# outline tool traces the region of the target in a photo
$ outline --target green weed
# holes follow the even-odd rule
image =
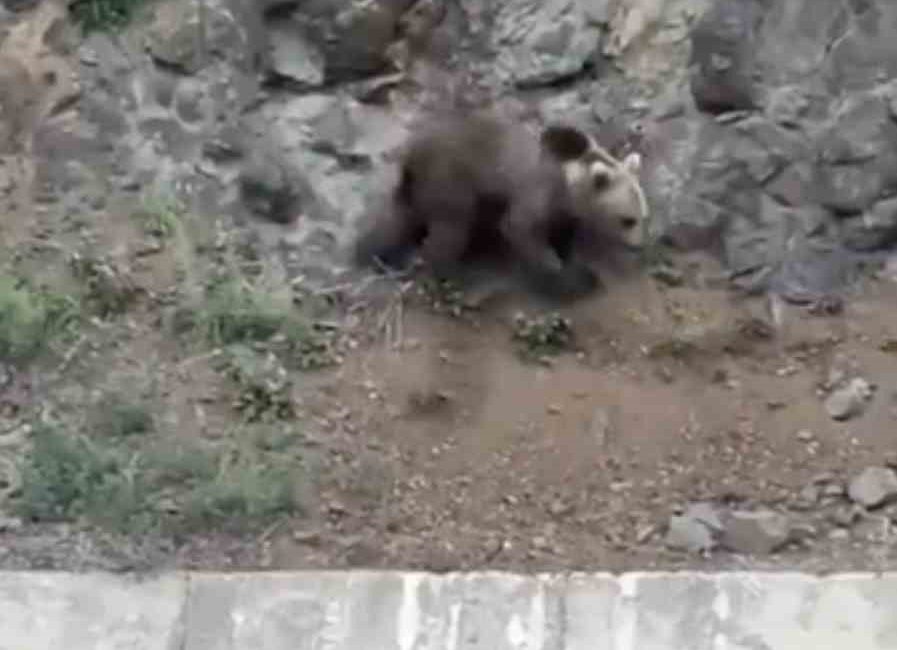
[[[116,392],[105,393],[96,407],[93,422],[97,431],[106,435],[118,438],[144,434],[152,432],[154,428],[154,418],[148,406],[141,401],[131,398],[124,394]]]
[[[10,276],[0,276],[0,360],[15,362],[24,362],[34,358],[50,347],[53,341],[63,335],[71,332],[76,328],[80,317],[76,302],[67,297],[44,291],[36,291],[15,281]]]
[[[172,238],[180,227],[182,218],[184,214],[184,207],[174,198],[155,196],[144,198],[141,208],[135,213],[135,217],[140,221],[146,234],[163,240]]]
[[[540,359],[572,350],[574,346],[574,335],[571,321],[556,313],[552,313],[534,318],[528,318],[519,313],[515,316],[514,323],[513,339],[518,343],[518,352],[526,359]]]
[[[89,33],[95,31],[109,31],[123,28],[131,22],[140,8],[147,4],[147,0],[76,0],[69,5],[75,22],[81,25],[84,32]]]

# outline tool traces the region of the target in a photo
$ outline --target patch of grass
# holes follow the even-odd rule
[[[76,303],[72,299],[46,291],[37,291],[15,281],[10,276],[0,276],[0,360],[21,363],[32,359],[51,346],[53,340],[75,329],[80,317]]]
[[[306,467],[294,455],[269,453],[254,447],[247,451],[226,450],[203,443],[158,445],[144,452],[113,444],[98,444],[88,437],[63,431],[57,426],[43,425],[35,430],[31,452],[20,461],[22,487],[16,503],[20,516],[36,522],[85,521],[109,530],[131,534],[143,534],[152,530],[167,535],[219,529],[239,532],[265,525],[274,517],[298,514],[304,511],[299,481]]]
[[[122,393],[112,392],[103,395],[96,407],[96,411],[92,420],[98,432],[112,437],[119,438],[150,433],[154,430],[154,418],[148,406],[141,401],[130,397]]]
[[[213,346],[227,346],[236,344],[271,343],[287,360],[289,365],[304,369],[320,368],[336,363],[337,357],[333,349],[332,331],[308,321],[302,313],[296,311],[290,301],[268,293],[234,278],[225,278],[208,288],[203,304],[197,307],[180,309],[174,321],[177,330],[196,329]]]
[[[513,339],[518,343],[518,351],[521,356],[527,359],[541,359],[559,354],[566,351],[571,351],[574,347],[574,334],[571,321],[556,313],[552,313],[534,318],[528,318],[519,312],[514,319]]]
[[[171,239],[180,227],[184,212],[184,207],[177,199],[161,196],[145,197],[140,208],[135,214],[135,218],[139,220],[146,234],[153,237],[163,240]]]
[[[76,23],[80,24],[85,33],[96,31],[109,31],[123,28],[131,22],[142,7],[148,4],[148,0],[76,0],[70,4],[70,10]]]
[[[259,341],[267,341],[290,324],[289,306],[280,304],[271,296],[235,279],[226,279],[214,284],[208,291],[204,307],[198,315],[198,325],[210,344],[221,346],[236,343]]]
[[[104,449],[94,444],[86,437],[67,433],[54,426],[43,425],[35,429],[33,436],[33,449],[21,466],[22,486],[19,510],[23,517],[38,521],[57,521],[72,520],[91,512],[115,513],[119,519],[125,519],[134,514],[136,509],[136,492],[132,485],[128,487],[127,457],[113,450]]]
[[[293,468],[284,463],[262,464],[243,461],[223,470],[212,480],[198,485],[189,495],[184,504],[180,525],[188,530],[197,528],[234,529],[248,522],[258,522],[289,514],[301,509]]]

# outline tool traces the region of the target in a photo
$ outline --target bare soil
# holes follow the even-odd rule
[[[841,314],[818,314],[807,308],[733,294],[716,281],[722,271],[710,260],[695,256],[677,260],[686,281],[673,288],[646,275],[608,276],[604,293],[559,310],[574,325],[575,349],[540,361],[523,357],[512,335],[515,315],[534,317],[553,308],[517,291],[500,291],[477,308],[439,309],[413,286],[385,280],[386,290],[364,292],[345,321],[354,347],[336,369],[295,373],[299,423],[305,432],[309,454],[318,459],[313,509],[300,516],[279,519],[258,535],[201,534],[175,540],[113,537],[76,521],[61,525],[18,522],[1,533],[0,567],[132,567],[255,568],[374,567],[434,569],[603,570],[691,567],[778,567],[820,570],[894,566],[890,540],[869,541],[850,531],[847,537],[830,535],[834,507],[799,507],[801,490],[823,474],[843,483],[862,468],[895,460],[897,282],[869,277]],[[222,436],[233,424],[232,391],[203,355],[187,354],[159,324],[159,314],[144,304],[113,325],[90,333],[89,353],[78,354],[52,396],[26,392],[17,404],[49,398],[76,411],[85,391],[131,383],[138,391],[153,383],[164,439]],[[665,524],[677,509],[698,500],[785,511],[814,525],[812,538],[764,558],[746,558],[721,552],[704,557],[671,551],[664,544]],[[862,415],[842,423],[831,419],[824,408],[825,385],[833,372],[864,377],[877,388]],[[171,258],[165,252],[143,259],[137,282],[157,293],[173,282]],[[140,241],[135,232],[127,231],[122,240]]]
[[[895,434],[894,354],[881,348],[896,335],[894,283],[871,281],[840,316],[815,315],[806,309],[777,305],[770,315],[766,299],[743,299],[707,286],[665,287],[645,276],[613,282],[605,294],[563,311],[573,322],[580,352],[559,357],[550,365],[522,363],[510,339],[510,324],[516,312],[534,313],[544,307],[517,296],[466,319],[435,315],[423,309],[406,310],[400,346],[372,345],[360,350],[320,388],[322,418],[338,412],[343,419],[336,427],[356,456],[366,449],[385,450],[391,486],[377,504],[357,502],[336,488],[325,495],[322,522],[273,535],[266,558],[272,567],[363,565],[441,569],[483,568],[616,570],[689,566],[744,566],[746,559],[722,555],[711,559],[685,556],[663,548],[663,526],[676,509],[695,499],[788,509],[803,487],[827,472],[846,479],[866,466],[894,458]],[[881,547],[830,541],[824,535],[810,547],[797,547],[749,564],[824,570],[889,562]],[[860,374],[878,387],[875,397],[860,419],[837,423],[824,411],[822,388],[833,369]]]

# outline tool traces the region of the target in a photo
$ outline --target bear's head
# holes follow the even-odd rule
[[[541,140],[544,150],[562,165],[570,209],[576,217],[605,235],[609,235],[629,248],[639,249],[645,244],[645,233],[649,216],[647,201],[639,180],[641,157],[637,152],[630,153],[620,162],[597,144],[592,137],[578,129],[564,125],[549,125],[542,131]]]

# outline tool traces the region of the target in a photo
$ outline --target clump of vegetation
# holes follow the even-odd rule
[[[226,467],[211,480],[196,485],[185,500],[180,523],[187,529],[211,527],[229,529],[239,528],[242,522],[264,521],[302,509],[297,496],[297,487],[293,477],[296,469],[283,463],[264,464],[240,459],[232,465]]]
[[[296,310],[288,299],[281,299],[237,279],[226,278],[213,284],[208,290],[203,304],[190,310],[181,309],[176,320],[180,328],[195,328],[212,346],[226,346],[238,344],[269,343],[288,360],[288,365],[304,369],[320,368],[336,363],[337,357],[334,351],[332,331],[312,323]]]
[[[9,276],[0,276],[0,360],[14,362],[24,362],[32,359],[51,346],[52,342],[57,338],[72,331],[77,325],[79,318],[77,304],[69,298],[44,291],[36,291],[15,281]]]
[[[567,351],[571,351],[574,347],[574,333],[570,319],[565,318],[556,313],[552,313],[534,318],[529,318],[519,312],[514,319],[513,339],[518,343],[518,352],[526,359],[534,359],[541,360]]]
[[[115,392],[110,392],[103,395],[96,407],[93,420],[94,425],[99,432],[109,436],[119,438],[150,433],[154,430],[154,420],[151,410],[143,401],[132,398],[123,393]]]
[[[292,382],[287,371],[273,353],[262,354],[245,345],[235,344],[227,349],[222,358],[222,370],[238,387],[238,394],[234,406],[250,422],[275,419],[288,419],[295,414],[291,392]]]
[[[125,445],[99,444],[89,437],[61,430],[58,426],[42,425],[34,433],[32,450],[20,462],[22,486],[17,502],[19,515],[36,522],[83,521],[119,532],[138,534],[154,531],[166,535],[202,529],[252,530],[261,525],[267,525],[273,517],[300,514],[304,511],[302,495],[297,478],[303,475],[303,464],[288,454],[274,454],[255,448],[248,450],[224,449],[201,443],[159,446],[146,452],[137,451]]]
[[[96,31],[108,31],[122,28],[129,24],[141,8],[147,4],[147,0],[76,0],[68,4],[76,23],[80,24],[85,33]]]
[[[135,213],[135,217],[140,220],[145,233],[160,240],[166,240],[172,238],[180,226],[184,211],[183,205],[176,199],[169,197],[153,196],[144,199],[140,209]]]
[[[421,280],[420,288],[430,308],[441,314],[448,314],[456,318],[462,316],[467,306],[465,302],[465,296],[462,288],[450,280],[427,276]]]
[[[129,459],[125,454],[95,444],[87,437],[67,434],[50,425],[42,425],[33,432],[33,449],[21,468],[22,488],[19,509],[24,518],[39,521],[56,521],[73,520],[90,513],[105,513],[120,521],[136,515],[138,496],[132,473],[128,471]]]
[[[128,272],[114,264],[101,258],[86,256],[74,253],[71,262],[75,277],[84,283],[87,291],[85,299],[90,309],[103,318],[121,314],[127,311],[137,299],[141,289],[136,285]]]

